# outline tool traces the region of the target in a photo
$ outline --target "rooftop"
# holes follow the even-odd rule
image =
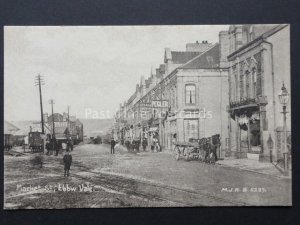
[[[215,68],[219,68],[220,62],[220,53],[219,44],[216,44],[211,47],[211,48],[199,55],[195,57],[179,68],[182,69],[196,69]]]

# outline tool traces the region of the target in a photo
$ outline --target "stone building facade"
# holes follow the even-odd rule
[[[228,39],[229,47],[228,62],[229,60],[229,104],[228,108],[229,120],[229,146],[227,155],[242,158],[248,157],[263,160],[269,160],[271,152],[268,148],[267,141],[270,137],[274,142],[275,150],[272,151],[273,159],[277,159],[282,157],[281,147],[283,119],[282,118],[282,106],[279,101],[278,95],[284,82],[284,84],[290,93],[290,27],[287,25],[236,25],[230,27],[228,32],[223,32],[224,37]],[[289,132],[291,125],[290,114],[288,114],[287,121],[287,125]],[[288,104],[287,111],[291,112],[290,104]]]
[[[150,77],[145,80],[142,76],[140,83],[136,85],[136,91],[127,101],[120,105],[120,108],[116,115],[116,119],[119,123],[120,138],[139,139],[146,137],[151,144],[151,139],[155,133],[157,134],[161,145],[164,149],[174,149],[174,141],[189,141],[190,138],[197,138],[207,137],[217,134],[221,135],[222,142],[221,149],[217,154],[223,156],[226,148],[228,147],[228,116],[226,110],[228,104],[228,65],[227,61],[228,41],[224,35],[220,35],[220,44],[211,44],[206,41],[186,44],[186,51],[172,51],[166,47],[164,57],[164,63],[160,65]]]

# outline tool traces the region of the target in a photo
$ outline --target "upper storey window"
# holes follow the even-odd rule
[[[185,94],[186,104],[195,104],[196,102],[196,88],[195,84],[189,84],[185,86],[185,92],[186,92]]]

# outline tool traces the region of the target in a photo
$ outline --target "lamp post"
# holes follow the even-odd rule
[[[287,104],[289,101],[289,94],[283,82],[283,85],[279,94],[278,95],[280,103],[283,105],[283,126],[284,138],[283,147],[284,165],[284,173],[287,177],[288,173],[288,153],[286,145],[287,145],[287,133],[286,116],[287,112],[286,108]]]

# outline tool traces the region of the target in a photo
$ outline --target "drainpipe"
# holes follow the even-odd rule
[[[275,82],[274,71],[274,67],[273,50],[273,45],[272,43],[265,40],[262,41],[270,46],[271,56],[271,60],[272,76],[272,86],[273,108],[273,118],[274,128],[274,132],[275,132],[276,116],[275,110],[276,106],[275,95]],[[277,142],[276,138],[274,138],[275,142],[275,146],[277,146],[277,145],[276,141]]]

